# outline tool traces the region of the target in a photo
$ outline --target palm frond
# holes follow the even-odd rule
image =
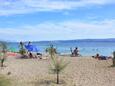
[[[60,58],[56,58],[58,59],[53,60],[51,66],[51,70],[54,72],[60,72],[66,68],[66,67],[69,63],[70,62],[66,62],[62,59]]]
[[[69,63],[70,62],[65,62],[63,58],[56,57],[56,51],[54,47],[53,49],[53,45],[49,47],[51,48],[48,49],[49,55],[50,53],[51,59],[50,68],[48,69],[50,69],[52,73],[57,74],[57,84],[59,84],[59,73],[66,68],[66,67]]]

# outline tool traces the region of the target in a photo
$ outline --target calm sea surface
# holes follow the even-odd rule
[[[102,42],[104,41],[96,41],[98,42],[94,41],[66,41],[68,42],[64,41],[54,41],[52,42],[35,42],[31,44],[38,46],[36,47],[38,47],[40,51],[38,52],[44,53],[46,48],[48,48],[50,44],[53,44],[58,51],[58,53],[63,54],[70,54],[71,52],[70,53],[70,48],[78,47],[79,51],[80,54],[84,56],[95,55],[97,53],[101,54],[102,55],[112,55],[112,52],[115,51],[115,42],[110,41],[106,42],[108,41],[104,42],[106,41]],[[8,45],[9,49],[17,51],[19,50],[18,46],[19,48],[19,43],[8,43]],[[26,42],[25,44],[27,44]]]

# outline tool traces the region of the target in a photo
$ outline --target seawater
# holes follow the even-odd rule
[[[55,41],[51,42],[33,42],[32,44],[37,46],[39,48],[39,52],[44,53],[46,48],[48,48],[52,43],[56,49],[57,49],[58,53],[63,54],[69,54],[71,53],[70,48],[75,49],[73,48],[78,47],[79,51],[79,53],[83,56],[91,56],[97,54],[95,53],[99,53],[101,55],[112,55],[113,51],[115,51],[115,42],[110,41],[106,42],[108,41],[104,42],[106,41],[102,42],[104,41],[96,41],[98,42],[94,41],[71,41],[65,42],[67,41],[60,41],[62,42],[58,41]],[[12,48],[16,50],[14,51],[18,51],[19,49],[19,43],[11,42],[13,43],[8,43],[8,47],[9,49]],[[27,44],[26,42],[25,44]]]

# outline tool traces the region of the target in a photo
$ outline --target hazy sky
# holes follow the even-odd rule
[[[102,38],[115,38],[115,0],[0,0],[0,40],[19,41],[25,41],[29,40],[33,41],[50,40],[60,40],[79,39],[83,39]]]

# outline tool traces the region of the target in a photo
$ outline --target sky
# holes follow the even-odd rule
[[[115,0],[0,0],[0,40],[17,41],[36,41],[55,40],[64,40],[83,39],[100,39],[111,38],[115,38]]]

